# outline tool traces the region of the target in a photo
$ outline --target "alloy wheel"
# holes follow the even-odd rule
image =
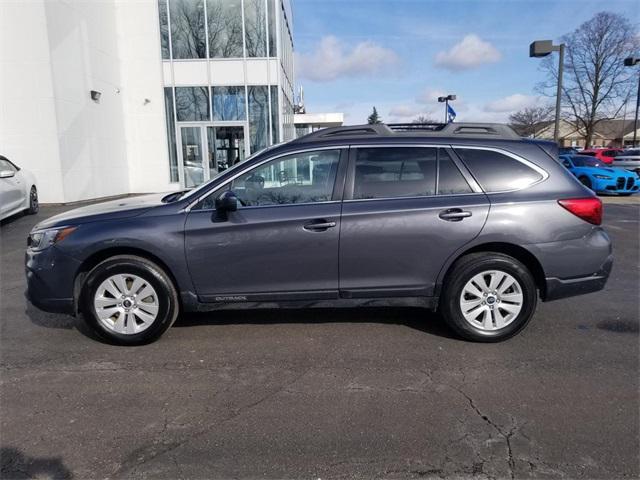
[[[102,282],[96,291],[93,302],[96,315],[103,326],[116,333],[130,335],[140,333],[152,325],[158,315],[159,305],[158,295],[149,282],[136,275],[123,273],[111,276]]]
[[[505,327],[516,319],[523,307],[523,294],[521,284],[511,275],[501,270],[488,270],[475,275],[466,283],[462,290],[459,301],[460,308],[465,320],[474,327],[486,331],[494,331]]]

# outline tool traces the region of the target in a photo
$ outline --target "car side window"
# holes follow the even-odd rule
[[[233,180],[231,187],[243,206],[259,206],[322,202],[331,200],[340,158],[340,150],[320,150],[293,154],[278,158],[257,167]]]
[[[455,150],[485,192],[496,192],[514,190],[524,188],[544,178],[539,172],[510,156],[491,150],[463,148],[456,148]]]
[[[438,151],[438,195],[448,195],[474,193],[473,191],[464,177],[445,149],[440,148]]]
[[[356,152],[354,189],[353,199],[391,198],[435,195],[436,171],[437,148],[401,147],[384,147],[382,148],[358,148]]]
[[[17,168],[10,162],[6,160],[2,159],[0,159],[0,170],[5,171],[9,170],[10,171],[16,172]]]

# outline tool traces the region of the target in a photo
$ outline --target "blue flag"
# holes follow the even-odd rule
[[[456,113],[450,104],[448,104],[447,107],[447,111],[448,121],[449,123],[454,121],[456,117]]]

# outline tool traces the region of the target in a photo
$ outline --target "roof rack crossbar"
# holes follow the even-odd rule
[[[502,139],[518,139],[522,138],[508,125],[493,123],[452,123],[406,123],[384,124],[371,124],[335,127],[318,130],[295,140],[297,142],[306,142],[314,140],[349,137],[353,138],[375,136],[408,136],[412,135],[425,136],[476,138],[490,137]]]

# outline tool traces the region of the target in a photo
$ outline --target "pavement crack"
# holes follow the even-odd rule
[[[475,403],[472,397],[459,387],[449,386],[460,393],[468,402],[473,411],[487,424],[491,426],[505,441],[507,449],[510,478],[515,480],[515,461],[511,442],[511,438],[516,432],[517,428],[514,426],[506,433],[503,428],[490,419],[487,415],[483,413]]]
[[[237,418],[247,411],[259,405],[272,398],[283,391],[306,375],[314,366],[310,366],[292,379],[282,384],[277,388],[256,401],[232,412],[232,414],[218,422],[214,422],[201,429],[201,430],[180,440],[166,443],[164,447],[147,456],[144,455],[144,448],[133,453],[129,458],[135,458],[134,462],[126,462],[114,473],[114,477],[128,472],[136,471],[140,466],[164,455],[174,458],[172,454],[178,448],[208,433],[213,427],[221,425]],[[164,435],[168,426],[167,418],[165,415],[164,426],[160,433]],[[135,463],[129,466],[130,463]]]

